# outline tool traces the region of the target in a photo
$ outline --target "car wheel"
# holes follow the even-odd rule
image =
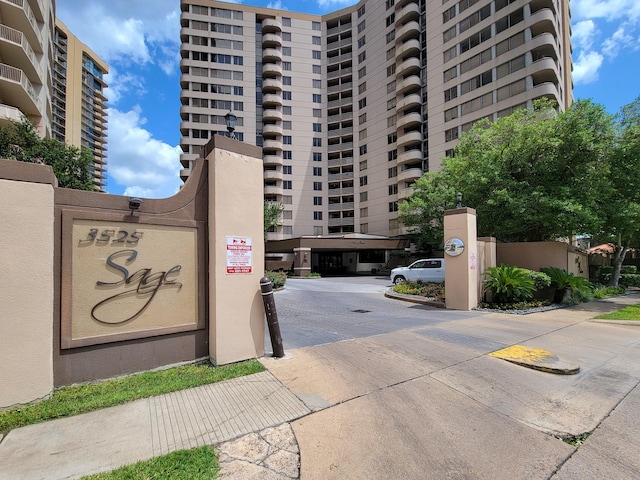
[[[396,285],[405,283],[406,280],[405,277],[401,276],[396,276],[393,281],[394,284]]]

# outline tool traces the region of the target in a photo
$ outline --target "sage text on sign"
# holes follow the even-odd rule
[[[228,236],[226,244],[226,274],[233,274],[252,273],[252,242],[250,237],[244,237]]]

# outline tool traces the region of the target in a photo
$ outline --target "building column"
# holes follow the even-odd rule
[[[311,247],[298,247],[293,249],[295,258],[294,263],[294,272],[296,276],[303,276],[307,274],[311,273]]]
[[[445,267],[446,307],[451,309],[470,310],[478,306],[478,256],[476,211],[472,208],[464,207],[444,212]]]

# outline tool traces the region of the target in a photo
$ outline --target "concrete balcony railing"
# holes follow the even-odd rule
[[[397,100],[396,105],[396,111],[401,112],[407,108],[414,108],[421,105],[421,94],[414,93],[401,98],[402,99]]]
[[[37,60],[36,55],[26,37],[22,32],[5,25],[0,25],[0,41],[6,46],[2,48],[2,57],[4,61],[9,62],[14,66],[21,69],[33,77],[40,77],[40,69]]]
[[[420,16],[420,8],[418,3],[408,3],[402,7],[398,10],[396,10],[396,29],[400,26],[410,20],[418,20]]]
[[[12,103],[22,111],[27,114],[36,115],[40,115],[38,96],[33,86],[23,71],[10,65],[0,64],[0,92],[4,98],[12,98]]]

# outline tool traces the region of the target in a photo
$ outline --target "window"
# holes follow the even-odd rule
[[[455,86],[445,90],[444,95],[444,101],[447,102],[457,97],[457,86]]]
[[[488,84],[492,82],[492,70],[489,70],[467,81],[460,84],[461,90],[461,94],[464,94]]]
[[[192,51],[192,60],[203,61],[207,62],[209,57],[209,54],[204,52]]]
[[[477,3],[480,0],[461,0],[458,4],[458,8],[460,13]]]
[[[360,217],[368,217],[368,207],[363,207],[361,208],[360,209]]]
[[[359,170],[362,171],[367,169],[367,160],[364,160],[359,162]]]
[[[292,99],[292,95],[291,91],[284,91],[283,90],[282,95],[283,100],[290,100]]]
[[[386,34],[386,43],[390,43],[395,40],[395,30],[396,29],[392,30]]]
[[[387,110],[390,110],[396,107],[396,97],[393,97],[387,101]]]
[[[292,77],[288,76],[283,76],[282,79],[284,85],[291,85],[292,83]]]
[[[368,184],[368,177],[366,176],[361,176],[359,180],[360,186],[364,186]]]
[[[388,140],[387,138],[388,144],[390,144],[395,143],[397,140],[397,133],[395,132],[393,133],[388,135]]]
[[[388,169],[388,177],[391,178],[396,177],[398,172],[397,171],[397,166],[395,166]]]
[[[282,139],[283,144],[289,145],[292,144],[292,136],[283,136]]]
[[[322,182],[313,182],[313,190],[316,191],[322,191]]]
[[[359,146],[359,154],[362,155],[366,154],[367,152],[367,146],[366,144]]]
[[[314,133],[315,132],[321,132],[322,130],[322,125],[319,123],[313,123],[312,128]]]
[[[394,23],[395,21],[395,13],[393,13],[387,17],[386,20],[386,26],[388,27]]]
[[[323,234],[323,227],[321,226],[314,226],[313,229],[313,235],[318,236],[322,236]]]
[[[201,30],[208,31],[209,29],[209,23],[207,22],[198,21],[192,20],[191,23],[191,28],[197,30]]]
[[[358,24],[357,30],[358,34],[363,32],[365,30],[366,26],[366,22],[364,20]]]
[[[191,105],[195,107],[203,107],[208,108],[209,106],[209,100],[207,99],[193,98],[191,100]]]
[[[313,176],[322,176],[322,167],[313,167]]]
[[[292,128],[292,122],[290,121],[283,121],[283,125],[282,126],[283,130],[291,130]]]
[[[491,25],[477,33],[472,35],[463,41],[459,44],[461,53],[465,52],[491,38]]]
[[[458,138],[458,126],[453,128],[445,131],[445,142],[452,141]]]
[[[322,161],[322,153],[320,152],[313,152],[312,156],[312,160],[318,162]]]
[[[289,32],[282,32],[282,37],[283,41],[291,41],[291,33]]]
[[[320,94],[313,94],[312,99],[313,103],[322,103],[322,95]]]
[[[290,106],[284,106],[282,107],[283,115],[291,115],[292,111],[292,107]]]
[[[193,129],[191,134],[192,138],[196,138],[205,139],[209,138],[209,131],[207,130],[197,129]]]
[[[447,22],[456,16],[456,9],[455,5],[446,10],[443,14],[443,23]]]
[[[395,0],[386,0],[386,9],[388,9],[395,5]]]
[[[453,67],[448,69],[444,71],[443,78],[444,82],[446,82],[456,77],[457,75],[457,65]]]
[[[367,129],[365,128],[359,131],[359,140],[361,140],[361,141],[367,138]]]
[[[314,59],[318,59],[318,60],[322,58],[321,55],[321,51],[313,50],[312,53],[312,58]]]
[[[390,77],[394,75],[396,71],[396,64],[394,63],[387,67],[387,72],[386,70],[387,76],[388,77]],[[390,93],[389,91],[388,93]]]
[[[386,55],[386,60],[390,60],[390,59],[394,58],[395,54],[395,46],[394,46],[387,50]]]
[[[367,114],[366,112],[360,115],[359,116],[359,123],[360,125],[364,124],[367,120]]]
[[[397,149],[395,149],[388,152],[388,161],[392,161],[397,159],[398,154],[397,153]]]
[[[321,45],[321,37],[319,36],[312,36],[312,44],[315,45]]]
[[[366,65],[358,70],[358,78],[360,79],[366,75]]]
[[[360,109],[366,107],[367,103],[366,97],[361,99],[360,99],[358,103]]]
[[[361,202],[368,201],[368,192],[366,191],[362,192],[360,192],[360,200]]]
[[[489,17],[491,13],[491,5],[487,5],[479,10],[468,17],[462,20],[459,24],[459,29],[461,33],[467,30],[482,21]]]
[[[314,74],[320,74],[322,73],[321,66],[322,65],[313,65],[312,70]]]
[[[291,18],[287,17],[282,17],[282,25],[288,27],[292,26],[291,25]]]
[[[209,13],[208,7],[205,7],[193,5],[191,7],[191,12],[195,14],[204,15],[208,15]]]
[[[398,186],[397,184],[393,184],[388,186],[388,194],[390,195],[394,195],[398,193]]]
[[[314,206],[319,206],[323,204],[323,197],[318,196],[314,196],[313,198],[313,202]]]
[[[283,234],[292,235],[293,233],[293,227],[291,226],[286,226],[286,225],[282,227],[283,229]]]
[[[358,48],[360,48],[366,44],[366,36],[362,36],[362,37],[358,39]]]
[[[453,26],[443,32],[443,42],[447,42],[456,36],[456,26]]]
[[[313,138],[313,146],[316,147],[321,147],[322,145],[322,139],[320,138]]]
[[[365,61],[366,59],[366,51],[364,51],[358,54],[358,63],[361,63]]]
[[[233,64],[236,65],[243,65],[243,57],[241,56],[233,56]]]
[[[284,210],[282,213],[282,218],[286,220],[290,220],[293,219],[293,212],[290,210]]]
[[[321,80],[319,79],[314,79],[313,78],[312,83],[313,88],[321,88]]]
[[[525,67],[525,57],[526,56],[522,55],[511,60],[497,67],[497,77],[498,79]]]
[[[458,108],[457,106],[450,109],[446,110],[445,109],[444,116],[445,122],[451,121],[452,120],[456,118],[458,118]]]
[[[363,94],[366,90],[366,81],[362,83],[359,86],[358,90],[359,94]]]
[[[314,21],[313,23],[312,21],[312,30],[320,31],[321,29],[321,23],[319,22]]]
[[[286,166],[283,166],[283,174],[292,174],[292,166],[288,165],[284,165]]]
[[[322,110],[320,109],[315,109],[314,107],[313,112],[313,117],[316,118],[321,118],[322,116]]]
[[[292,189],[292,181],[288,180],[284,180],[286,181],[283,181],[283,189]]]
[[[524,16],[523,9],[521,8],[511,14],[504,17],[500,19],[496,22],[496,34],[500,33],[505,30],[511,27],[524,20]]]
[[[314,220],[322,220],[322,211],[314,211]]]
[[[444,51],[443,55],[443,59],[445,63],[449,61],[457,56],[457,48],[458,47],[454,46]]]
[[[282,55],[285,56],[291,56],[291,47],[282,47]]]
[[[389,212],[394,212],[398,211],[398,202],[396,201],[392,202],[389,202]]]
[[[288,151],[286,150],[284,151],[283,152],[283,159],[288,160],[292,159],[292,151]]]
[[[395,80],[387,84],[387,94],[395,92],[396,86],[396,82]]]
[[[389,128],[394,127],[396,126],[397,118],[397,114],[396,116],[395,114],[387,118],[387,127]]]
[[[365,10],[365,5],[362,5],[357,11],[358,18],[360,18],[363,14],[364,16]]]
[[[290,71],[291,69],[291,62],[282,62],[282,66],[284,71]]]

